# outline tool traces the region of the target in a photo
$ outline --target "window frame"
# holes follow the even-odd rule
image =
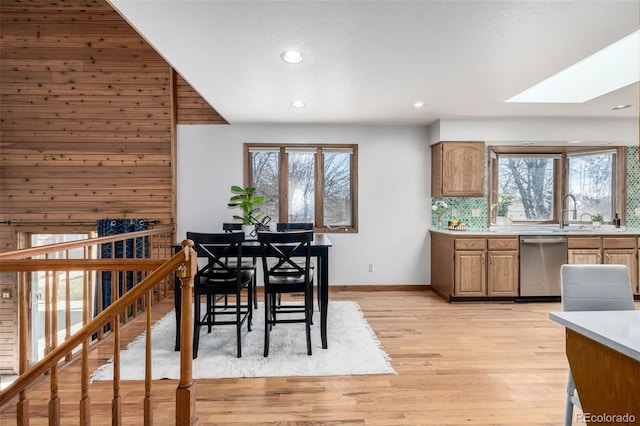
[[[315,179],[314,214],[314,230],[318,232],[333,233],[358,233],[358,144],[316,144],[294,143],[244,143],[244,158],[243,162],[244,176],[244,186],[251,186],[251,150],[270,149],[278,148],[279,152],[279,202],[280,208],[278,222],[288,222],[288,177],[288,156],[287,149],[315,149],[316,157],[314,175]],[[324,162],[323,149],[348,149],[352,150],[351,157],[350,177],[351,187],[351,210],[352,222],[351,226],[329,226],[324,224],[324,199],[323,195],[324,187]]]
[[[626,191],[624,186],[617,183],[625,182],[626,172],[626,148],[622,146],[584,147],[532,146],[500,146],[488,146],[489,160],[489,190],[487,198],[488,205],[487,226],[495,225],[496,211],[491,208],[496,202],[495,198],[498,185],[498,167],[500,155],[529,155],[533,156],[556,155],[560,157],[555,159],[554,182],[554,205],[552,218],[547,221],[514,221],[514,225],[523,224],[531,225],[540,224],[558,224],[560,218],[562,197],[567,193],[569,181],[568,159],[571,155],[586,154],[594,154],[615,151],[616,157],[613,173],[612,191],[614,212],[622,213],[626,212]],[[566,223],[579,223],[579,218],[574,220],[569,217]],[[626,225],[626,214],[622,214],[621,224]]]

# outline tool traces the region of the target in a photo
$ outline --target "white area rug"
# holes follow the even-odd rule
[[[330,301],[327,326],[328,349],[322,349],[319,326],[320,320],[319,312],[315,310],[312,331],[312,356],[307,355],[304,323],[277,324],[271,331],[269,357],[263,357],[264,339],[264,309],[262,303],[254,313],[252,331],[248,332],[245,324],[242,330],[242,358],[236,358],[235,325],[216,326],[209,335],[206,327],[201,327],[198,356],[193,362],[193,375],[195,379],[216,378],[294,376],[316,376],[382,374],[397,374],[390,363],[390,357],[385,353],[375,335],[365,319],[357,303],[348,301]],[[175,333],[175,315],[173,310],[152,327],[152,379],[179,379],[179,352],[174,351]],[[129,344],[126,350],[121,351],[121,380],[144,380],[144,334]],[[92,376],[92,380],[113,380],[113,365],[110,361],[95,371]]]

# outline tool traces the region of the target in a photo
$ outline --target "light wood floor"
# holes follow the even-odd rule
[[[367,319],[387,352],[398,375],[384,375],[198,380],[196,410],[202,424],[237,425],[299,424],[402,425],[562,425],[567,365],[564,350],[564,328],[548,319],[548,312],[560,310],[560,303],[447,303],[429,291],[332,291],[331,300],[354,300],[359,302]],[[79,393],[79,370],[71,365],[61,372],[60,394],[62,399],[63,424],[77,424]],[[154,381],[154,423],[166,425],[174,423],[174,398],[177,380]],[[111,383],[97,382],[91,385],[92,425],[110,425]],[[144,390],[141,382],[123,382],[122,396],[126,424],[141,424],[142,402]],[[48,389],[44,384],[30,393],[31,425],[46,425]],[[92,353],[92,363],[97,367],[111,356],[111,344],[105,343]],[[15,405],[0,412],[0,424],[15,424]],[[158,318],[172,308],[172,299],[154,306],[154,317]],[[130,324],[122,332],[132,339],[143,330],[136,324]]]

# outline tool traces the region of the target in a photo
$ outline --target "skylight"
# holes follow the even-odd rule
[[[541,103],[582,103],[639,81],[640,67],[640,31],[636,31],[590,56],[550,77],[534,86],[507,100],[506,102]]]

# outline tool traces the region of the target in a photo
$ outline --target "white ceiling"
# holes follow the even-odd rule
[[[252,1],[236,0],[110,0],[113,4],[214,108],[231,123],[332,123],[429,124],[439,119],[503,117],[638,117],[638,83],[581,104],[513,104],[505,100],[639,29],[640,0],[385,0]],[[285,64],[279,55],[288,48],[303,51],[305,61],[296,65]],[[308,105],[302,109],[290,108],[290,102],[300,99]],[[611,112],[611,106],[632,103],[633,108]],[[415,101],[425,101],[429,107],[418,110],[410,108]]]

